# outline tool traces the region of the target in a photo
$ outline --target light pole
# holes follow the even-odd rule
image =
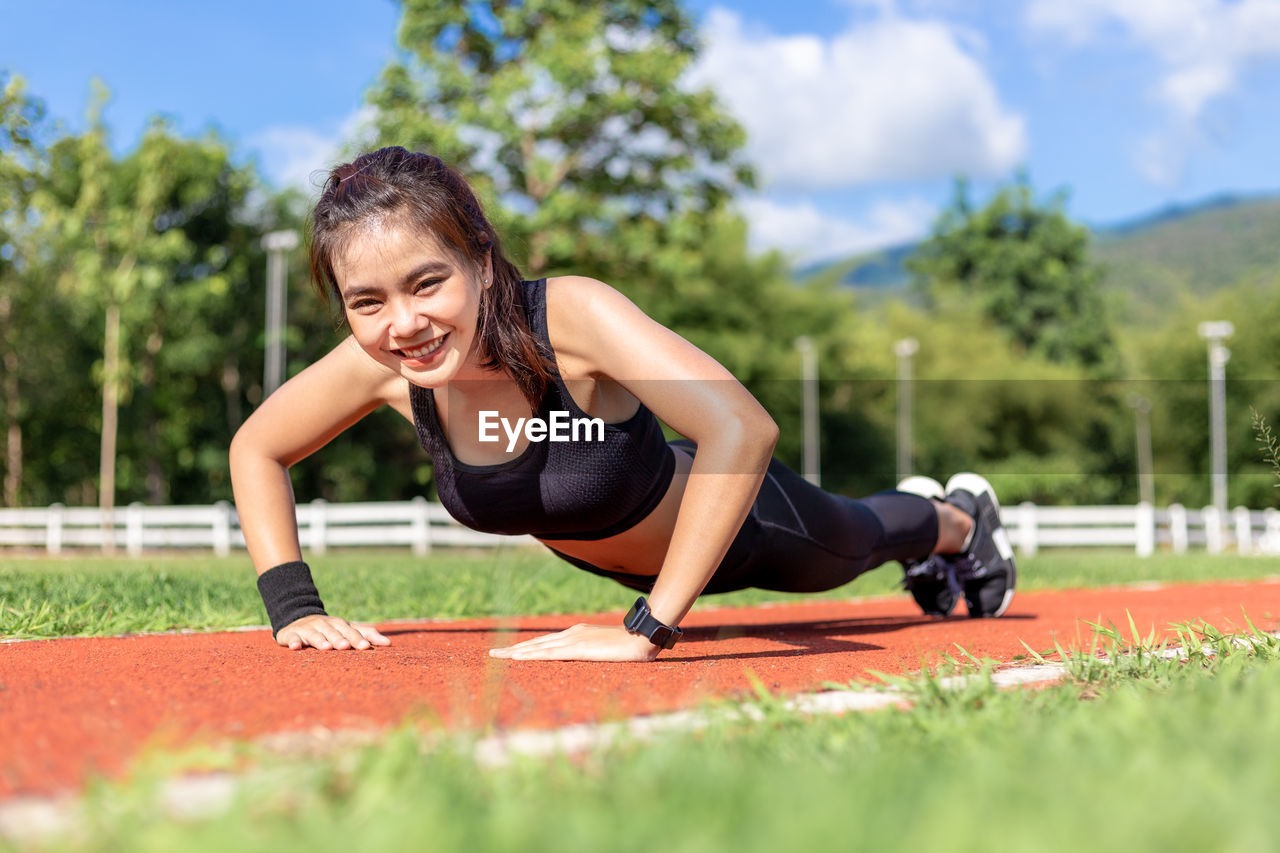
[[[796,350],[800,353],[802,366],[803,406],[803,477],[815,486],[820,485],[819,433],[818,422],[818,367],[816,350],[810,337],[801,335],[794,342]]]
[[[911,475],[913,466],[912,429],[912,357],[918,350],[918,341],[914,338],[908,337],[894,342],[894,352],[897,358],[897,477],[899,482]]]
[[[1140,502],[1154,506],[1153,462],[1150,429],[1150,414],[1151,404],[1149,400],[1137,394],[1130,394],[1127,401],[1135,411],[1137,468]]]
[[[1235,332],[1233,324],[1227,321],[1200,322],[1198,329],[1199,336],[1207,341],[1209,371],[1210,399],[1211,488],[1213,505],[1224,515],[1227,510],[1227,474],[1225,424],[1225,366],[1230,357],[1230,350],[1221,343]]]
[[[286,289],[287,259],[285,254],[298,246],[298,237],[295,231],[283,230],[268,233],[262,239],[262,245],[268,254],[263,399],[267,397],[283,383],[285,371],[285,359],[284,336],[287,300]]]

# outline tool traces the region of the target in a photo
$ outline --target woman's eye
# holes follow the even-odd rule
[[[359,299],[349,304],[349,310],[362,311],[376,308],[378,304],[376,300],[365,298],[367,299]]]
[[[441,283],[443,279],[436,279],[434,278],[421,281],[415,286],[414,291],[416,293],[421,293],[433,289]]]

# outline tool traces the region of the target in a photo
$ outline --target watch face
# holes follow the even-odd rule
[[[671,648],[677,639],[682,636],[682,630],[663,624],[653,617],[645,598],[641,596],[624,617],[623,626],[628,632],[645,636],[654,644],[666,649]]]
[[[640,627],[644,620],[644,616],[649,612],[643,597],[633,605],[624,618],[623,623],[626,630],[634,633],[638,632]]]

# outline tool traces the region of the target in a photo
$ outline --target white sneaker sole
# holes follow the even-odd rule
[[[943,500],[946,493],[941,483],[932,478],[920,475],[914,475],[903,479],[896,487],[897,491],[914,494],[931,499]]]

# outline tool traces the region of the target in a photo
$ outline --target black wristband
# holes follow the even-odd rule
[[[258,577],[257,585],[268,615],[274,637],[283,628],[301,617],[314,614],[327,615],[307,563],[300,561],[293,561],[273,567]]]

